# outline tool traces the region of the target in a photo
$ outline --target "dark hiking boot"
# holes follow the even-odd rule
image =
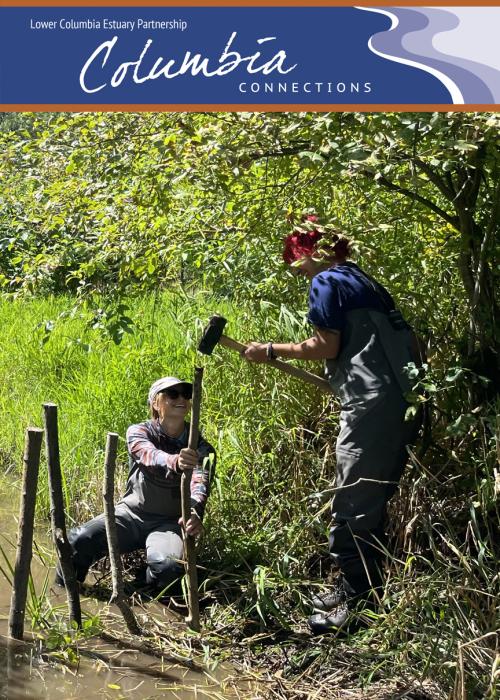
[[[351,635],[368,626],[370,621],[369,616],[363,614],[363,610],[373,609],[372,604],[367,604],[360,610],[352,609],[345,603],[332,610],[315,614],[308,618],[308,625],[313,635],[317,636],[325,634]]]
[[[311,602],[315,612],[326,612],[334,609],[346,601],[346,594],[343,585],[340,583],[331,588],[331,590],[311,595]]]
[[[365,569],[357,564],[342,569],[342,574],[332,591],[313,597],[313,604],[317,612],[307,620],[312,633],[316,635],[328,633],[334,633],[351,634],[368,625],[370,620],[369,615],[363,615],[363,611],[372,611],[377,608],[383,593],[382,578],[379,567],[373,564]]]
[[[369,579],[365,571],[351,571],[348,575],[342,574],[334,583],[329,591],[311,595],[311,601],[315,612],[327,612],[336,608],[344,603],[354,604],[358,601],[364,599],[377,601],[377,595],[381,597],[382,589],[382,582],[378,571],[370,572],[370,577]]]
[[[317,636],[330,633],[333,634],[339,632],[343,627],[345,631],[345,626],[350,616],[349,610],[346,604],[335,607],[335,609],[319,613],[314,614],[308,618],[308,625],[313,635]]]

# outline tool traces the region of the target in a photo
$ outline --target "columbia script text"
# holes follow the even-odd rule
[[[154,54],[152,38],[147,40],[137,60],[122,62],[117,66],[113,66],[112,52],[118,41],[118,36],[103,42],[94,50],[81,69],[79,81],[81,89],[87,93],[97,93],[109,85],[114,88],[120,86],[128,76],[134,83],[139,84],[161,78],[171,79],[189,73],[194,76],[201,75],[208,78],[227,75],[242,65],[249,74],[261,73],[265,75],[275,72],[285,75],[294,70],[298,64],[286,66],[287,55],[284,50],[279,50],[269,58],[265,58],[259,50],[249,56],[243,56],[232,47],[237,37],[237,32],[233,32],[217,62],[201,54],[188,51],[180,58],[165,58]],[[91,70],[94,74],[108,74],[109,80],[96,85],[88,75]],[[267,50],[269,42],[275,41],[276,37],[266,37],[255,40],[257,44]]]

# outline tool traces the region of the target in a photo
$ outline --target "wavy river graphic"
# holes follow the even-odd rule
[[[419,69],[432,75],[440,81],[448,91],[454,104],[492,104],[500,102],[500,51],[498,47],[498,35],[500,28],[500,7],[450,7],[445,8],[423,7],[412,8],[394,7],[358,7],[359,10],[381,14],[391,18],[391,27],[387,30],[371,35],[368,45],[371,52],[384,59]]]

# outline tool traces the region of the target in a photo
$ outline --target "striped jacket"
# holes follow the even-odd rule
[[[167,435],[156,418],[129,427],[127,431],[127,443],[130,459],[130,469],[126,492],[122,500],[135,511],[174,519],[181,516],[180,493],[180,483],[182,472],[178,467],[178,457],[180,450],[188,446],[189,424],[186,423],[183,432],[177,439]],[[200,457],[199,464],[192,472],[191,487],[191,506],[202,519],[209,493],[211,480],[214,474],[216,457],[214,448],[200,435],[197,449]]]

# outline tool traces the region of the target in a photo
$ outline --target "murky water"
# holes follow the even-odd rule
[[[0,698],[15,700],[22,698],[56,700],[107,698],[118,700],[124,698],[148,699],[169,697],[185,700],[196,698],[202,700],[256,697],[249,684],[245,684],[234,669],[222,665],[211,671],[195,658],[176,663],[168,651],[164,659],[155,658],[147,654],[127,649],[126,644],[111,643],[97,636],[81,644],[78,664],[65,665],[40,652],[40,643],[31,635],[29,614],[26,618],[25,635],[28,642],[19,644],[8,639],[8,622],[11,588],[0,570]],[[15,561],[15,544],[17,536],[17,503],[20,491],[16,488],[9,503],[0,503],[0,545],[11,564]],[[162,630],[168,630],[170,624],[177,633],[183,626],[182,618],[157,603],[148,603],[139,613],[159,622]],[[109,610],[105,603],[82,597],[82,610],[90,615],[109,615]],[[36,589],[40,592],[47,570],[35,554],[31,566]],[[65,605],[65,595],[55,587],[50,594],[52,604],[61,606]],[[116,637],[125,637],[116,623],[109,632]],[[47,536],[38,531],[34,539],[47,545]],[[0,566],[8,573],[6,563],[0,552]]]

